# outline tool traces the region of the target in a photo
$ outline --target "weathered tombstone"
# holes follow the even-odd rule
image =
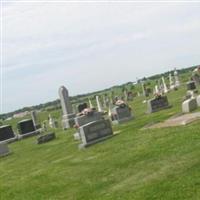
[[[65,129],[72,128],[74,125],[74,121],[75,115],[72,110],[72,106],[70,102],[68,91],[64,86],[61,86],[59,89],[59,93],[61,104],[63,115],[62,120],[63,128]]]
[[[89,100],[89,106],[91,109],[94,108],[94,107],[90,99]]]
[[[192,73],[192,80],[197,84],[195,85],[200,85],[200,66],[198,66]]]
[[[170,107],[167,96],[160,96],[156,97],[147,101],[147,113],[151,113],[159,111],[163,109],[169,108]]]
[[[16,140],[17,140],[17,136],[15,135],[11,126],[9,125],[3,125],[5,126],[0,126],[0,144],[1,142],[5,142],[7,143],[12,142]]]
[[[37,138],[37,144],[40,144],[48,142],[55,139],[56,138],[55,133],[47,133],[49,134],[42,135]]]
[[[131,109],[128,105],[123,102],[121,103],[120,103],[113,108],[112,107],[111,114],[111,119],[113,124],[117,124],[125,122],[130,120],[134,118],[133,117],[132,114]]]
[[[39,124],[36,111],[34,110],[35,111],[31,111],[31,117],[33,121],[33,123],[35,127],[35,129],[37,129],[41,128],[41,125]]]
[[[49,127],[52,128],[56,128],[56,126],[54,118],[49,114]]]
[[[198,108],[199,106],[200,108],[200,96],[199,94],[196,98]]]
[[[164,94],[168,93],[168,89],[166,84],[165,81],[164,77],[162,77],[163,86],[163,90]]]
[[[190,81],[188,82],[187,83],[187,90],[195,90],[196,89],[196,85],[194,81]]]
[[[175,68],[174,75],[175,83],[175,87],[179,87],[180,85],[180,83],[177,70]]]
[[[23,138],[28,137],[34,135],[36,135],[40,133],[40,131],[36,130],[32,119],[26,119],[24,120],[23,120],[19,122],[18,123],[17,125],[19,134],[19,138]]]
[[[6,143],[0,143],[0,157],[5,156],[9,154],[10,154],[9,148],[8,147]]]
[[[171,73],[169,75],[169,82],[170,88],[172,91],[175,87],[173,79]]]
[[[103,112],[103,109],[101,103],[99,99],[99,96],[96,96],[96,100],[97,106],[99,112]]]
[[[100,120],[91,122],[80,127],[79,129],[80,137],[82,142],[83,143],[79,145],[79,148],[82,148],[87,147],[91,145],[101,141],[109,138],[113,136],[113,133],[111,125],[109,120],[102,119]]]
[[[188,113],[194,111],[197,107],[197,102],[195,98],[190,98],[192,99],[185,100],[182,104],[182,112],[184,113]]]

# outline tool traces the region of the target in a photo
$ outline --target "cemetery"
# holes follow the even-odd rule
[[[148,79],[133,85],[128,84],[122,87],[96,92],[75,100],[69,96],[71,92],[70,88],[64,86],[58,87],[59,107],[51,111],[40,111],[32,110],[28,115],[21,118],[4,121],[0,129],[0,194],[2,199],[78,199],[82,200],[87,199],[131,199],[195,199],[200,196],[199,183],[200,159],[200,86],[191,79],[192,72],[180,74],[178,70],[173,70],[169,74],[161,75],[155,79]]]

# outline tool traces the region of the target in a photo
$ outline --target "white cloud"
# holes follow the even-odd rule
[[[199,49],[200,43],[199,39],[200,29],[199,23],[200,17],[199,7],[188,4],[184,5],[158,4],[128,4],[124,3],[112,4],[83,4],[73,3],[59,4],[52,3],[48,4],[40,3],[35,4],[31,3],[22,4],[18,3],[7,6],[4,10],[4,51],[5,63],[4,76],[5,82],[4,87],[5,93],[4,108],[4,112],[27,105],[35,104],[52,99],[57,98],[57,89],[62,83],[69,87],[71,94],[83,93],[106,87],[131,80],[135,80],[135,78],[161,72],[175,66],[184,66],[198,64],[199,60]],[[23,93],[19,95],[19,89]],[[29,98],[23,98],[28,94]],[[12,94],[8,91],[12,90]]]

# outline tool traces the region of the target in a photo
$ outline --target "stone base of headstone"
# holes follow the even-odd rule
[[[87,124],[80,127],[79,130],[82,143],[82,144],[79,145],[79,148],[84,148],[102,141],[107,139],[113,136],[113,133],[110,121],[108,120],[102,119],[102,120],[91,122]]]
[[[8,147],[6,143],[0,143],[0,157],[6,156],[10,154],[12,152],[10,152]]]
[[[14,142],[18,140],[18,136],[16,135],[15,137],[7,139],[7,140],[0,141],[0,145],[2,143],[10,143]]]
[[[40,134],[41,130],[40,129],[29,133],[24,134],[20,134],[18,135],[18,139],[22,139],[26,138]]]
[[[115,125],[119,124],[130,121],[131,120],[135,118],[132,116],[131,117],[127,117],[119,120],[116,120],[112,121],[112,124]]]
[[[55,133],[49,133],[38,137],[37,140],[37,144],[42,144],[50,141],[55,139],[56,138]]]
[[[182,105],[182,112],[184,113],[188,113],[194,111],[196,108],[197,110],[197,103],[196,98],[193,98],[189,99],[183,102]]]
[[[64,131],[65,130],[70,128],[74,128],[73,127],[75,123],[74,118],[75,118],[75,114],[71,114],[69,115],[64,115],[62,119],[62,123]]]

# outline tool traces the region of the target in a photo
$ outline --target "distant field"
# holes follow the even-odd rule
[[[148,124],[162,121],[176,114],[181,112],[181,100],[186,91],[185,86],[179,90],[168,94],[169,100],[173,107],[153,114],[145,114],[146,108],[146,104],[142,104],[143,97],[138,97],[130,104],[135,115],[135,119],[127,123],[118,126],[114,126],[114,131],[118,132],[117,136],[83,150],[78,150],[78,142],[73,140],[73,134],[75,130],[62,131],[61,129],[56,130],[57,139],[48,143],[41,145],[36,145],[36,140],[34,137],[11,144],[9,146],[13,153],[9,156],[0,159],[0,199],[5,200],[42,200],[46,199],[51,200],[112,200],[126,200],[147,199],[152,200],[156,199],[163,200],[196,200],[200,199],[200,121],[194,123],[184,127],[169,128],[148,130],[141,130],[142,127]],[[40,119],[44,120],[48,115],[48,113],[40,113]],[[61,117],[60,110],[51,114],[57,117]],[[11,121],[14,125],[17,121]]]

